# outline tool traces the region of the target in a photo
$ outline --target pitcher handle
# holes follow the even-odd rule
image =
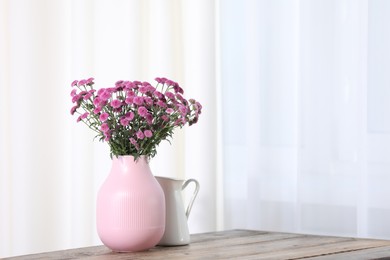
[[[184,190],[192,181],[195,185],[195,189],[188,205],[186,211],[186,216],[188,220],[189,215],[193,205],[195,199],[199,191],[200,187],[199,182],[197,180],[193,179],[189,179],[185,181],[182,186],[182,190]]]

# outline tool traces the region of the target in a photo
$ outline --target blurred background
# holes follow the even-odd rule
[[[176,131],[171,145],[167,142],[161,145],[151,163],[153,174],[162,176],[199,179],[201,189],[189,219],[190,233],[238,228],[331,235],[390,239],[390,22],[390,1],[382,0],[69,0],[0,0],[0,257],[96,245],[101,244],[95,229],[95,204],[97,191],[107,175],[111,165],[108,144],[93,141],[94,133],[70,115],[70,84],[73,80],[94,77],[97,87],[110,87],[118,80],[136,80],[153,82],[154,77],[166,77],[178,82],[184,88],[186,97],[193,97],[202,103],[203,111],[198,124]]]

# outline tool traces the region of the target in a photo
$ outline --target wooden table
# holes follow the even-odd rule
[[[163,259],[167,260],[174,259],[287,259],[314,259],[318,260],[327,259],[351,259],[355,260],[362,259],[390,259],[390,241],[382,240],[363,239],[308,235],[287,233],[268,232],[248,230],[229,230],[231,231],[214,232],[190,235],[192,240],[191,245],[174,247],[156,247],[144,252],[128,253],[115,253],[103,246],[98,246],[36,254],[9,258],[13,260],[20,259],[98,259],[104,260],[113,259]]]

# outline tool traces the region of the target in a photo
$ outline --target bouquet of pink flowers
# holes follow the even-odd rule
[[[156,78],[156,88],[147,82],[131,81],[119,81],[115,83],[115,87],[94,89],[94,79],[90,78],[85,80],[73,81],[71,85],[73,88],[71,92],[72,101],[75,105],[71,109],[71,115],[78,114],[77,122],[82,121],[91,129],[97,133],[96,137],[110,145],[110,156],[131,155],[136,159],[142,155],[151,158],[155,156],[158,144],[162,141],[172,137],[173,131],[176,127],[182,127],[186,124],[192,125],[197,122],[202,109],[201,104],[193,99],[186,100],[183,96],[184,90],[174,81],[164,78]]]

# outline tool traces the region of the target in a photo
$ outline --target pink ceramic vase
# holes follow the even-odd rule
[[[120,252],[141,251],[146,250],[154,246],[159,242],[163,235],[165,227],[165,200],[163,190],[155,178],[152,174],[146,157],[142,156],[135,162],[133,156],[119,156],[113,158],[111,171],[99,191],[97,198],[97,214],[96,218],[98,235],[103,243],[112,250]]]

